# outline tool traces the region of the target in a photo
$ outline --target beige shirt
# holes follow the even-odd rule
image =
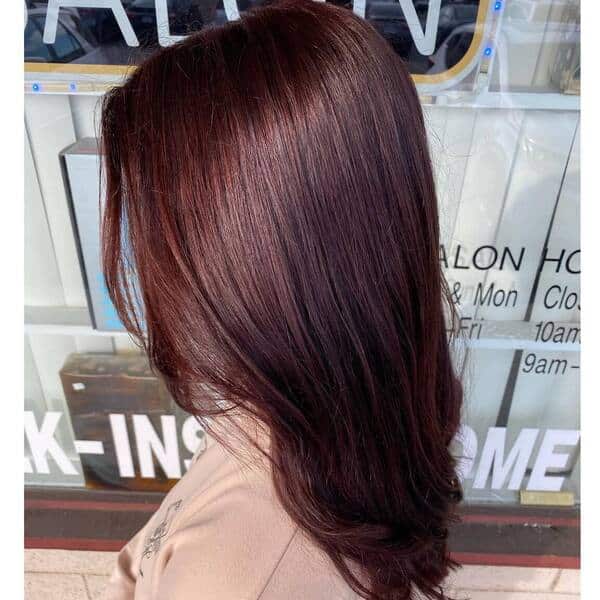
[[[102,600],[354,600],[358,597],[343,580],[327,556],[308,540],[283,509],[276,498],[268,469],[263,461],[250,461],[234,456],[210,437],[206,449],[195,458],[187,473],[170,491],[159,508],[146,525],[119,553],[117,566]]]

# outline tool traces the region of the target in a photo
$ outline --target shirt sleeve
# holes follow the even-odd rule
[[[295,529],[288,522],[275,520],[271,523],[265,521],[259,515],[232,513],[230,518],[198,520],[188,523],[173,535],[155,563],[151,600],[256,600],[260,598],[270,578],[294,537]]]
[[[357,596],[344,581],[327,556],[317,549],[293,526],[280,529],[259,522],[259,528],[248,519],[248,515],[244,515],[236,522],[240,532],[234,535],[227,523],[219,536],[216,527],[207,537],[202,530],[208,528],[199,523],[182,529],[173,537],[170,549],[161,556],[158,567],[159,572],[150,596],[151,600],[294,600],[359,600]]]
[[[135,591],[136,582],[139,572],[139,560],[134,557],[140,557],[142,549],[141,547],[144,542],[147,524],[122,548],[117,557],[117,563],[110,577],[108,584],[99,600],[133,600]]]

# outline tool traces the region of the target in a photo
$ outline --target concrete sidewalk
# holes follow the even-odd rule
[[[25,550],[25,600],[94,600],[99,598],[116,560],[116,553],[54,550]],[[579,599],[579,571],[539,568],[466,566],[454,575],[450,584],[454,597],[475,600],[574,600]]]

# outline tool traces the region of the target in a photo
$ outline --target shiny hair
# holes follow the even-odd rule
[[[247,11],[239,21],[202,31],[153,55],[123,84],[104,96],[102,130],[106,194],[103,222],[103,265],[107,287],[123,323],[140,341],[177,403],[200,419],[236,410],[252,417],[269,432],[273,485],[284,510],[329,557],[348,584],[362,597],[375,600],[446,597],[441,584],[454,564],[446,540],[461,493],[450,445],[459,425],[463,392],[452,363],[448,330],[453,312],[440,266],[437,200],[421,106],[407,67],[374,28],[347,9],[309,0],[285,0]]]

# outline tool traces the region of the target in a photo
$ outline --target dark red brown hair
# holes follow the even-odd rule
[[[152,363],[181,407],[203,418],[236,407],[260,421],[270,432],[273,483],[284,509],[327,554],[350,585],[366,599],[409,599],[418,591],[430,598],[444,598],[440,585],[453,564],[448,555],[447,532],[460,491],[449,446],[459,424],[462,393],[452,367],[447,334],[448,302],[440,267],[437,202],[422,113],[413,82],[401,60],[371,26],[345,9],[309,0],[283,1],[246,12],[240,21],[200,32],[154,55],[104,99],[102,132],[107,194],[103,225],[103,259],[107,285],[124,324],[142,341]]]

